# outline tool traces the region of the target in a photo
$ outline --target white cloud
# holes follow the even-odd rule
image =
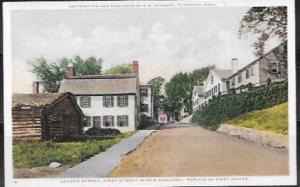
[[[230,11],[226,8],[222,9],[203,9],[199,12],[195,9],[153,10],[148,9],[123,12],[115,10],[109,13],[100,11],[94,12],[78,17],[78,23],[73,20],[80,11],[73,14],[61,12],[56,13],[44,11],[34,14],[30,11],[19,14],[13,15],[12,40],[13,48],[14,78],[24,74],[27,79],[13,78],[14,92],[27,92],[31,90],[31,82],[35,76],[28,71],[27,61],[42,56],[52,61],[62,57],[71,57],[78,55],[84,57],[93,56],[104,59],[104,68],[108,68],[116,64],[129,63],[133,60],[138,60],[140,64],[140,71],[141,81],[145,82],[156,76],[164,76],[168,81],[176,72],[189,71],[212,64],[220,68],[230,68],[230,61],[233,56],[239,58],[241,67],[254,58],[251,37],[239,39],[237,34],[240,18],[244,13],[246,9],[235,8]],[[43,21],[37,22],[32,16],[37,16]],[[270,46],[275,45],[273,42]],[[23,86],[19,86],[21,82]]]

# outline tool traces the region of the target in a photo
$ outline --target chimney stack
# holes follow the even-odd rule
[[[39,82],[37,81],[33,81],[32,88],[32,93],[34,94],[38,94],[39,92]]]
[[[233,73],[237,72],[238,68],[238,59],[236,58],[232,58],[232,69]]]
[[[69,63],[67,67],[67,77],[69,78],[75,76],[75,69],[72,63]]]
[[[133,61],[132,66],[132,73],[134,74],[138,74],[139,72],[139,68],[138,61],[134,60],[136,61]]]

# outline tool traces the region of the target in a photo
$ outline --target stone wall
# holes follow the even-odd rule
[[[227,135],[235,137],[246,140],[252,142],[261,144],[271,146],[275,148],[286,149],[288,149],[288,135],[278,134],[273,133],[264,131],[259,131],[254,129],[237,126],[230,125],[226,124],[221,124],[219,128],[218,127],[217,132]]]

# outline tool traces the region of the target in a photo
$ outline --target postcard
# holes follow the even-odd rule
[[[263,0],[258,1],[234,0],[200,0],[184,1],[99,1],[83,2],[79,1],[51,2],[4,2],[4,66],[5,174],[6,186],[199,186],[274,185],[293,185],[297,184],[296,157],[296,105],[294,1]]]

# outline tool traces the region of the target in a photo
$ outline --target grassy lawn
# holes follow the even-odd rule
[[[126,138],[134,134],[134,132],[130,132],[128,133],[124,133],[113,138],[105,140],[96,140],[91,139],[84,141],[57,142],[49,141],[43,141],[21,142],[14,142],[13,147],[13,163],[15,168],[28,168],[47,165],[50,163],[55,161],[63,164],[72,166],[77,164],[100,152],[104,151],[111,146],[120,142],[122,138]]]
[[[258,130],[269,131],[276,133],[284,134],[288,134],[288,103],[286,102],[287,103],[280,104],[267,109],[255,111],[250,112],[233,119],[227,122],[227,124],[240,126],[249,128],[253,128]]]

